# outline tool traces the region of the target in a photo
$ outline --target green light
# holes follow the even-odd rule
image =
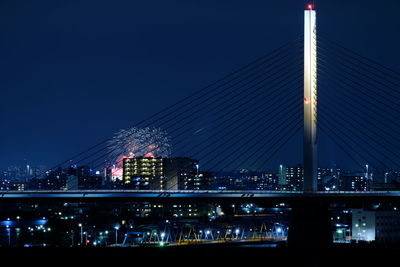
[[[161,247],[165,246],[164,245],[164,242],[160,242],[159,245]]]

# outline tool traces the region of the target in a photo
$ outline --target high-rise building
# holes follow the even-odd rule
[[[285,190],[291,190],[296,191],[303,190],[303,180],[304,182],[303,167],[299,165],[297,166],[289,166],[285,168],[286,185],[284,185]]]
[[[177,158],[168,158],[164,159],[165,165],[165,180],[166,190],[198,190],[202,188],[202,178],[199,172],[199,164],[198,160],[196,160],[184,157]]]
[[[123,182],[125,186],[130,188],[137,189],[150,189],[157,190],[164,189],[164,158],[140,157],[136,158],[127,158],[123,159]]]
[[[199,172],[199,164],[198,160],[184,157],[179,157],[175,158],[126,158],[123,162],[123,181],[125,186],[130,188],[141,189],[168,190],[203,190],[210,189],[213,178],[212,174],[205,172],[203,173]]]

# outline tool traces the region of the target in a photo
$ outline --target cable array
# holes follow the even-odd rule
[[[255,170],[265,170],[268,166],[268,158],[272,158],[288,140],[296,134],[301,127],[302,103],[302,55],[303,37],[302,36],[258,58],[218,80],[171,105],[132,126],[138,128],[144,128],[148,127],[160,129],[169,135],[172,150],[170,157],[186,157],[199,160],[203,170],[215,171],[248,168]],[[87,166],[93,171],[106,169],[122,163],[114,156],[120,152],[110,145],[110,137],[56,165],[45,173],[71,166]]]
[[[318,50],[318,90],[320,99],[319,104],[320,119],[318,123],[320,130],[335,142],[334,143],[358,165],[362,168],[366,163],[378,168],[389,170],[400,167],[400,158],[399,116],[400,108],[400,73],[397,72],[330,40],[325,37],[320,37],[317,42]]]

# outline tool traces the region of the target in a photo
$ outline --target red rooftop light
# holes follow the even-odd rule
[[[308,4],[307,9],[309,10],[313,10],[313,5],[312,4]]]

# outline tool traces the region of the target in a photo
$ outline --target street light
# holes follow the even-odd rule
[[[163,232],[160,234],[161,238],[162,243],[164,241],[165,233]]]
[[[81,237],[81,241],[80,243],[82,246],[83,242],[83,227],[82,223],[79,223],[78,225],[81,229],[81,235],[80,233]]]
[[[206,230],[205,235],[206,233],[205,239],[206,239],[210,238],[208,237],[211,233],[211,231],[210,230]]]
[[[279,226],[276,230],[279,236],[282,232],[282,228],[280,227]]]
[[[119,228],[120,227],[116,226],[113,228],[116,230],[115,233],[115,245],[117,245],[118,239],[118,232]]]
[[[239,232],[240,234],[240,230],[238,229],[235,230],[236,236],[236,240],[238,237]]]
[[[10,248],[11,245],[11,230],[7,224],[6,228],[8,233],[8,244]]]

